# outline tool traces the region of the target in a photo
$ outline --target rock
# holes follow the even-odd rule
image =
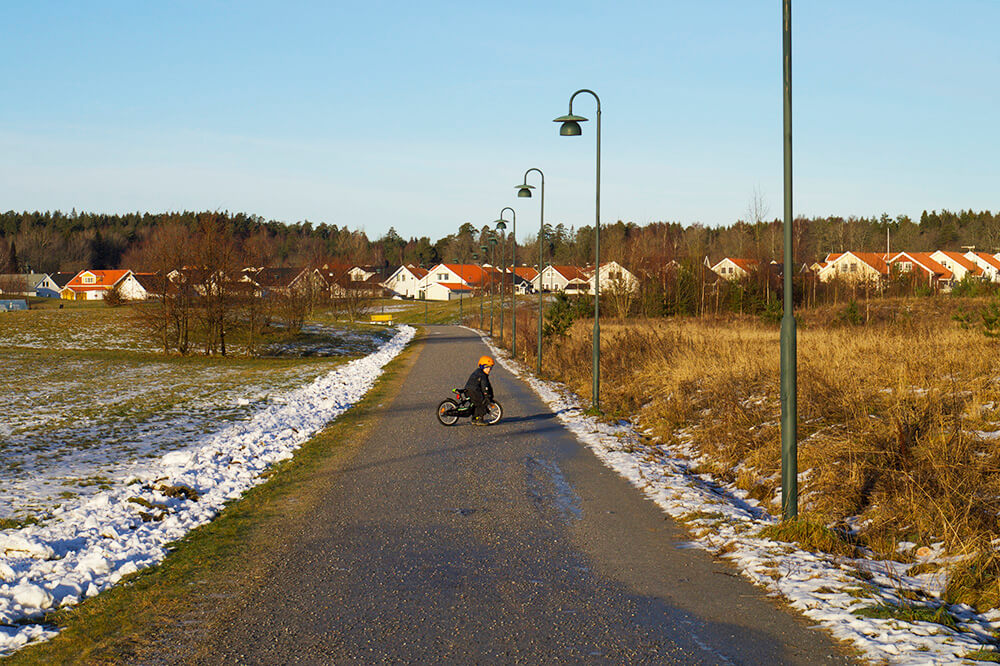
[[[197,501],[199,497],[199,493],[189,486],[182,484],[174,485],[162,485],[157,488],[157,491],[168,497],[177,498],[181,498],[193,501]]]

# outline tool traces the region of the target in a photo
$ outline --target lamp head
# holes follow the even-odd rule
[[[497,219],[499,220],[495,220],[496,228],[499,231],[505,230],[507,225],[506,226],[506,222],[502,219]]]
[[[531,198],[532,194],[531,191],[534,187],[525,183],[517,186],[516,187],[518,190],[517,196],[520,198]]]
[[[489,240],[489,245],[493,246],[497,245],[498,241],[496,237],[495,236],[491,236]]]
[[[578,136],[582,135],[582,130],[579,124],[581,122],[586,122],[588,119],[584,117],[571,114],[554,119],[554,122],[562,123],[559,134],[562,136]]]

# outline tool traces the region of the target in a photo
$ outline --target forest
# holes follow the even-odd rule
[[[495,231],[491,227],[462,223],[454,233],[435,240],[425,236],[405,238],[394,227],[379,238],[369,238],[365,232],[330,224],[305,221],[289,224],[246,213],[190,212],[107,214],[57,211],[0,213],[0,272],[50,272],[121,268],[142,271],[153,270],[156,232],[166,227],[186,229],[193,235],[210,215],[214,226],[235,243],[245,263],[257,266],[301,266],[333,261],[390,269],[404,262],[429,267],[441,261],[468,263],[482,261],[498,263],[501,257],[480,257],[480,248]],[[904,215],[897,216],[797,218],[793,226],[795,263],[808,264],[821,260],[828,252],[903,250],[915,251],[954,250],[969,246],[988,252],[1000,251],[1000,213],[946,210],[923,212],[917,222]],[[713,263],[726,256],[781,261],[783,224],[777,219],[766,219],[766,210],[751,206],[746,217],[728,226],[683,225],[676,222],[656,222],[643,225],[622,221],[602,224],[601,259],[618,261],[633,270],[654,275],[672,260],[682,263]],[[583,266],[593,261],[593,226],[575,227],[557,223],[546,225],[542,246],[542,262]],[[517,248],[519,263],[538,264],[538,234],[522,235]]]

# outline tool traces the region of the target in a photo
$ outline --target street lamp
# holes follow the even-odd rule
[[[530,198],[532,186],[527,184],[527,175],[533,171],[538,173],[541,177],[540,218],[540,225],[538,239],[539,258],[538,263],[538,319],[537,342],[536,374],[540,375],[541,371],[543,317],[542,280],[541,276],[542,266],[542,247],[544,236],[544,174],[539,168],[530,168],[525,172],[522,184],[517,186],[519,198]]]
[[[502,218],[504,212],[509,210],[512,215],[512,219],[511,223],[512,227],[512,256],[511,260],[512,266],[512,295],[511,293],[512,307],[511,321],[512,329],[512,344],[511,349],[513,358],[517,359],[516,346],[516,294],[514,289],[516,280],[516,213],[513,208],[508,206],[503,208],[500,213],[500,219],[496,220],[498,228],[505,228],[505,222]],[[502,271],[501,276],[501,296],[503,292],[503,277],[504,273]],[[501,324],[501,338],[503,329]],[[501,314],[501,322],[504,321]],[[502,309],[502,300],[501,302],[501,311]]]
[[[783,518],[790,519],[797,517],[797,394],[796,324],[793,314],[792,285],[793,264],[792,249],[793,214],[792,203],[792,141],[791,0],[783,0],[783,53],[784,183],[784,238],[783,313],[781,325],[780,350],[781,379],[780,384],[782,456],[782,500]]]
[[[499,314],[500,324],[500,341],[502,346],[502,340],[504,328],[504,280],[503,280],[505,265],[505,247],[506,243],[505,236],[506,222],[501,219],[495,220],[497,235],[498,233],[501,252],[501,262],[499,298],[500,298]]]
[[[480,330],[483,330],[484,326],[484,314],[483,310],[485,297],[485,272],[483,268],[483,264],[485,261],[487,249],[487,245],[484,244],[480,246],[482,262],[480,260],[480,267],[481,271],[480,278]]]
[[[492,271],[495,270],[495,247],[498,241],[495,235],[491,235],[488,241],[491,252],[491,269],[490,292],[491,299],[490,320],[490,336],[492,340],[494,333],[494,291],[493,286]]]
[[[561,123],[560,130],[560,136],[579,136],[583,133],[579,123],[588,119],[573,114],[573,100],[581,93],[588,93],[593,96],[597,104],[596,137],[596,175],[595,236],[595,270],[594,313],[592,391],[592,409],[595,413],[600,411],[600,368],[599,364],[600,358],[599,298],[600,286],[600,265],[599,258],[600,236],[600,196],[601,132],[601,108],[599,96],[589,89],[582,89],[573,93],[569,101],[569,111],[567,115],[557,118],[553,121]]]
[[[463,294],[462,290],[459,291],[460,301],[460,314],[459,323],[462,324],[463,308],[463,302],[462,300]],[[456,257],[453,261],[454,264],[458,265],[460,260]]]

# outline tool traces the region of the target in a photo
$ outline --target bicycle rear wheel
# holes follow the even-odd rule
[[[437,418],[442,425],[449,426],[454,425],[459,418],[453,414],[458,405],[451,399],[445,399],[438,405],[437,412]]]

